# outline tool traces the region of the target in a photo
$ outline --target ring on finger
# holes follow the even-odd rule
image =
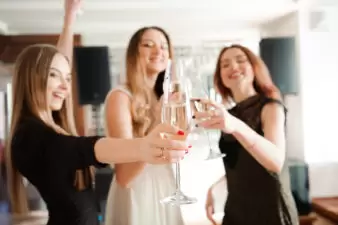
[[[160,147],[161,153],[159,157],[163,159],[164,159],[168,158],[164,155],[165,148],[164,147]]]
[[[216,111],[214,110],[210,110],[209,113],[210,118],[211,117],[215,117],[216,115]]]

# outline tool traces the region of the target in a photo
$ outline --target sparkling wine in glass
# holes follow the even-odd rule
[[[167,73],[165,79],[166,84],[164,84],[164,88],[168,88],[164,93],[164,100],[162,112],[162,122],[168,123],[181,129],[185,132],[184,138],[187,139],[191,128],[192,118],[192,114],[189,100],[185,83],[185,79],[183,75],[183,70],[182,65],[178,62],[175,66],[175,74],[172,69],[166,71]],[[181,191],[180,182],[180,162],[178,161],[175,166],[176,174],[176,192],[160,201],[164,204],[180,205],[191,204],[198,202],[196,198],[187,196]]]
[[[214,109],[210,107],[205,103],[199,100],[203,99],[207,99],[209,98],[209,94],[208,93],[207,88],[205,88],[201,79],[198,79],[199,76],[195,76],[195,77],[190,79],[190,84],[189,93],[191,97],[190,98],[190,103],[192,111],[192,114],[195,114],[195,112],[206,112],[212,110]],[[209,153],[206,159],[207,160],[211,160],[221,158],[225,156],[226,155],[220,152],[216,152],[212,147],[209,134],[207,130],[203,128],[195,128],[196,130],[201,131],[206,135],[208,141]]]

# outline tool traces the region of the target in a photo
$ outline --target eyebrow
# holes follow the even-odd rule
[[[143,42],[144,41],[148,41],[155,42],[155,41],[151,39],[146,38],[141,40]],[[164,40],[166,41],[161,41],[161,44],[168,44],[168,41]]]
[[[239,54],[234,57],[236,58],[246,58],[248,57],[244,54]],[[227,58],[223,59],[222,58],[221,62],[226,62],[230,60]]]
[[[50,70],[54,70],[61,74],[63,73],[58,69],[53,67],[52,68],[51,66]],[[71,76],[71,73],[66,74],[69,75]]]

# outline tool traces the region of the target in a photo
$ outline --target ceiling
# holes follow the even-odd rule
[[[102,42],[107,39],[111,43],[116,43],[125,42],[135,30],[143,26],[150,25],[155,25],[160,26],[167,30],[173,39],[180,40],[194,41],[230,39],[245,35],[253,29],[259,27],[260,24],[284,15],[297,9],[296,1],[288,0],[84,0],[83,14],[79,17],[75,28],[76,32],[80,33],[93,39],[97,38],[98,42]],[[0,0],[0,30],[6,33],[18,34],[59,33],[62,25],[63,7],[63,0]]]

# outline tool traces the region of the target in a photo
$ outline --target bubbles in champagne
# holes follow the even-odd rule
[[[181,129],[185,131],[188,131],[190,127],[191,117],[190,108],[184,103],[170,103],[164,105],[162,115],[162,120],[164,123],[168,123]]]
[[[191,106],[193,113],[198,112],[205,112],[209,110],[207,109],[209,109],[207,104],[203,102],[199,101],[201,100],[197,98],[191,98],[190,101]]]

